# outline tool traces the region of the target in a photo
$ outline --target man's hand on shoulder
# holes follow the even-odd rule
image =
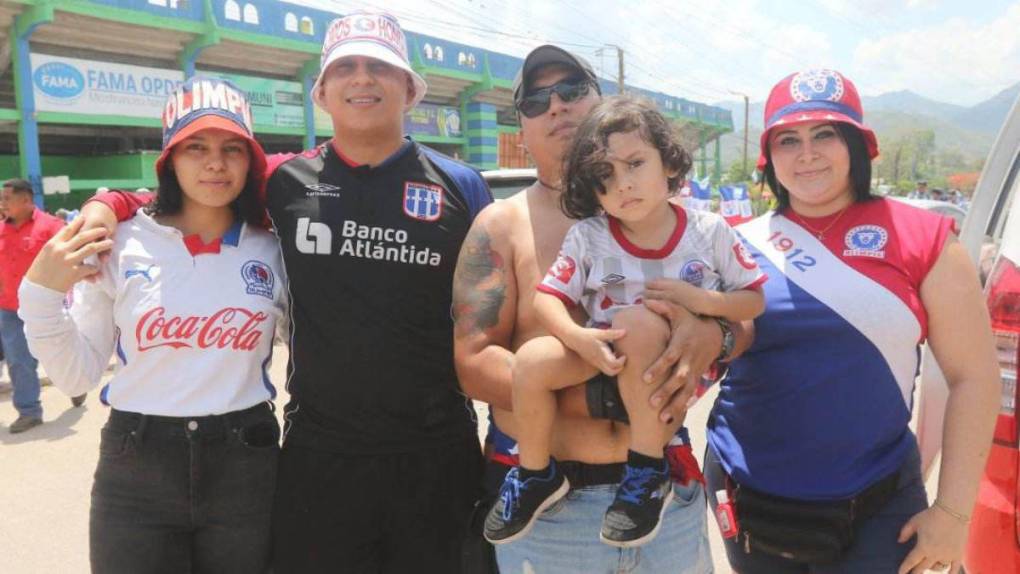
[[[64,227],[43,246],[26,273],[26,279],[38,285],[60,292],[67,292],[77,281],[95,276],[98,272],[97,266],[85,262],[92,256],[102,250],[109,250],[113,243],[107,238],[105,229],[97,227],[87,231],[82,231],[83,220],[80,216],[69,225]]]
[[[82,221],[75,234],[81,234],[101,228],[105,233],[95,235],[103,240],[112,240],[118,223],[115,212],[107,205],[99,201],[88,201],[82,207],[79,217]],[[101,264],[110,256],[109,248],[97,253]],[[96,273],[85,277],[85,280],[92,282],[99,278],[99,265]]]
[[[107,238],[111,238],[116,230],[117,224],[117,218],[112,208],[99,201],[89,201],[82,206],[80,216],[83,221],[79,234],[93,229],[102,228],[107,231]]]

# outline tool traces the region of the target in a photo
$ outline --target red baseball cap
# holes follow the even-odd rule
[[[874,159],[879,153],[877,139],[873,131],[863,123],[863,111],[859,95],[854,84],[839,72],[826,69],[814,69],[795,73],[784,78],[773,87],[766,102],[764,116],[765,127],[760,140],[760,154],[756,168],[763,170],[768,161],[766,155],[770,133],[774,127],[794,125],[807,122],[823,121],[847,123],[860,130],[865,140],[870,158]]]
[[[254,177],[260,183],[266,171],[266,160],[264,151],[253,135],[251,109],[244,92],[230,81],[211,77],[195,76],[180,85],[167,99],[162,116],[163,128],[163,150],[155,165],[157,174],[162,174],[164,164],[176,144],[204,129],[220,129],[234,133],[247,141],[251,156],[249,177]]]

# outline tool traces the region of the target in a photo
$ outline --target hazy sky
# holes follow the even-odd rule
[[[598,0],[364,0],[284,0],[343,13],[362,7],[384,8],[398,17],[407,29],[520,56],[543,41],[563,44],[589,58],[609,78],[616,77],[616,52],[606,44],[618,44],[625,50],[626,82],[702,102],[738,99],[729,90],[750,94],[752,101],[764,100],[771,85],[789,72],[820,65],[843,71],[866,96],[905,89],[942,101],[968,105],[982,101],[1020,80],[1020,0],[672,0],[633,2]]]

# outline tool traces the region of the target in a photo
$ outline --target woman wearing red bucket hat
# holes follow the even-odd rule
[[[265,169],[264,152],[252,136],[250,108],[241,91],[225,80],[197,77],[185,82],[167,101],[163,115],[163,151],[156,164],[160,185],[153,204],[131,220],[120,225],[113,240],[102,227],[77,234],[84,221],[76,218],[46,245],[22,282],[20,310],[31,349],[58,388],[74,397],[98,385],[111,356],[116,353],[116,372],[99,396],[112,409],[102,435],[90,511],[90,560],[94,573],[184,572],[255,573],[266,571],[270,549],[270,514],[275,483],[279,432],[271,402],[276,393],[267,376],[275,329],[286,315],[285,283],[277,239],[260,226],[264,214],[257,196]],[[99,265],[103,272],[96,283],[75,283],[96,270],[89,256],[112,247],[112,255]],[[64,301],[73,284],[73,297]]]
[[[818,572],[919,573],[929,569],[958,571],[972,506],[998,406],[996,359],[976,273],[949,219],[871,195],[871,162],[878,154],[877,138],[865,122],[855,85],[833,70],[812,70],[789,75],[774,87],[766,103],[759,166],[778,201],[778,209],[738,228],[754,258],[770,277],[764,288],[766,311],[754,321],[754,346],[732,362],[709,420],[709,446],[705,464],[710,496],[724,530],[729,561],[741,574]],[[945,450],[936,502],[928,507],[916,441],[909,427],[920,344],[927,341],[935,353],[951,388],[945,431]]]

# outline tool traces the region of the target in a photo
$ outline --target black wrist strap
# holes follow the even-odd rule
[[[716,361],[721,362],[726,361],[733,352],[735,345],[734,335],[731,327],[728,321],[722,318],[714,317],[722,332],[723,337],[722,346],[720,350],[720,354],[717,356]]]

